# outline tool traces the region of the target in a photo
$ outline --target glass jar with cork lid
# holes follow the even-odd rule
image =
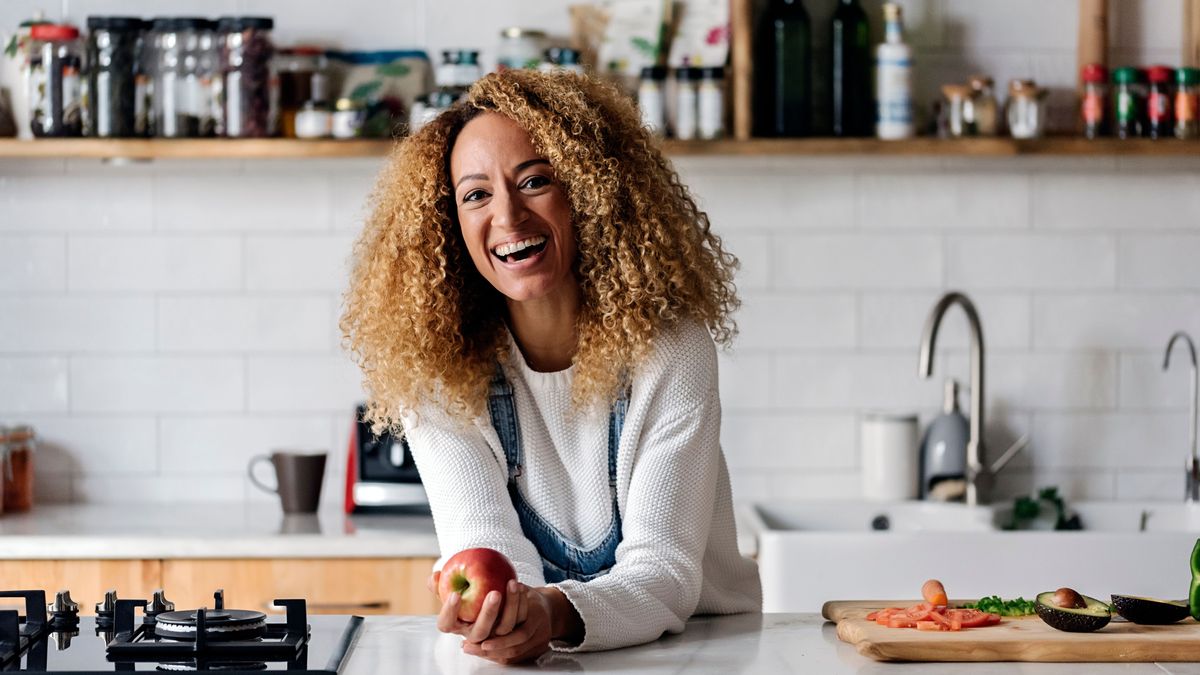
[[[0,473],[3,479],[3,512],[20,512],[29,510],[33,503],[33,459],[36,443],[33,427],[26,425],[19,425],[0,432],[0,454],[3,458],[3,469]]]

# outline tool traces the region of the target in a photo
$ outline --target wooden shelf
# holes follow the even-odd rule
[[[670,156],[798,157],[819,156],[1000,157],[1033,156],[1136,156],[1162,157],[1200,156],[1200,141],[1134,139],[1130,140],[1107,139],[1091,140],[1075,137],[1056,137],[1022,141],[1006,138],[939,139],[923,138],[900,141],[825,138],[700,141],[665,141],[663,147]],[[75,158],[144,160],[161,159],[282,159],[385,157],[394,145],[391,140],[301,140],[267,139],[238,140],[222,139],[159,140],[119,139],[42,139],[28,141],[0,138],[0,158],[31,159],[60,159]]]

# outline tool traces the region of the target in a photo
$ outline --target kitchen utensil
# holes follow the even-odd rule
[[[318,508],[327,454],[322,451],[308,452],[275,451],[268,455],[260,455],[253,458],[248,465],[248,476],[253,484],[264,491],[278,494],[281,499],[283,511],[287,513],[314,513]],[[274,467],[277,484],[273,487],[259,480],[255,473],[256,465],[269,461]]]
[[[883,601],[829,601],[821,608],[824,618],[837,623],[837,636],[843,641],[854,645],[860,654],[881,661],[920,661],[981,662],[1004,661],[1043,662],[1175,662],[1200,660],[1200,624],[1190,620],[1166,626],[1146,626],[1115,619],[1099,631],[1088,633],[1067,633],[1051,627],[1036,616],[1022,617],[1004,617],[999,625],[949,633],[885,627],[864,619],[869,612],[888,607],[907,607],[919,603],[917,599]],[[962,604],[963,600],[951,600],[952,604]]]
[[[862,489],[864,497],[870,500],[891,501],[917,498],[918,492],[917,415],[906,415],[869,414],[863,419],[861,431]]]

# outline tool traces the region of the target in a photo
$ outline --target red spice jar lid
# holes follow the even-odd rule
[[[1160,65],[1155,65],[1148,68],[1148,76],[1149,82],[1157,84],[1170,82],[1174,70],[1166,66]]]
[[[66,24],[41,24],[30,27],[30,37],[35,40],[44,41],[64,41],[77,39],[80,35],[79,31],[76,27]]]
[[[1108,70],[1104,65],[1096,63],[1090,63],[1082,67],[1082,78],[1085,83],[1105,83],[1108,79]]]

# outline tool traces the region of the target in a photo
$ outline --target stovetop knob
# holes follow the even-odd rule
[[[163,589],[159,589],[154,591],[150,604],[144,608],[143,612],[145,616],[155,616],[164,612],[170,612],[175,610],[175,604],[165,598],[165,594]]]
[[[61,590],[56,593],[55,600],[47,605],[47,611],[53,615],[73,615],[78,614],[79,608],[79,604],[73,601],[68,590]]]
[[[104,600],[95,605],[96,616],[111,619],[114,615],[117,598],[117,593],[114,589],[105,592]]]

